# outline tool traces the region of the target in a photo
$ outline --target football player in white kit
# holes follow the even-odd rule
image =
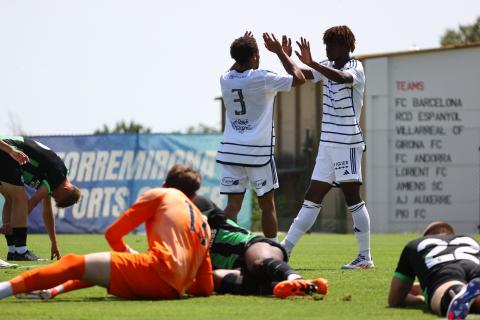
[[[350,57],[350,53],[355,50],[355,36],[347,26],[335,26],[325,31],[323,38],[326,48],[327,60],[319,63],[312,60],[309,42],[303,38],[298,43],[301,52],[296,54],[302,62],[312,69],[303,70],[305,78],[323,82],[323,107],[322,126],[318,153],[309,188],[306,193],[303,205],[293,222],[282,244],[289,253],[303,234],[312,227],[320,211],[323,199],[335,182],[342,190],[348,207],[348,211],[352,214],[354,229],[358,244],[358,256],[350,263],[342,266],[342,269],[362,269],[374,267],[370,252],[370,219],[365,203],[360,196],[360,188],[362,180],[361,167],[361,160],[365,145],[359,123],[365,83],[365,76],[361,62]]]
[[[224,132],[217,154],[216,161],[222,164],[221,183],[220,193],[228,195],[228,201],[225,213],[236,222],[238,212],[240,211],[247,185],[250,182],[256,192],[262,213],[262,228],[264,236],[277,242],[277,220],[274,199],[274,189],[278,188],[277,175],[273,156],[275,143],[273,116],[274,103],[277,92],[282,91],[288,91],[293,87],[305,83],[305,78],[301,70],[284,51],[282,45],[273,34],[264,33],[263,38],[266,49],[276,54],[288,74],[281,75],[265,70],[259,69],[259,51],[256,41],[251,32],[246,32],[243,36],[234,40],[230,48],[230,53],[235,62],[233,66],[225,73],[221,77],[220,81],[223,99],[226,111],[226,118]],[[288,43],[285,35],[282,43]]]

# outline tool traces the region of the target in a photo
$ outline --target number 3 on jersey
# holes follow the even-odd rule
[[[232,89],[232,93],[235,94],[236,94],[237,98],[236,98],[232,101],[240,103],[241,110],[235,110],[235,115],[242,115],[246,114],[246,106],[244,100],[242,89]]]

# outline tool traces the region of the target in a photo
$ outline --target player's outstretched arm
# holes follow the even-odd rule
[[[192,295],[199,296],[210,296],[213,292],[214,288],[213,275],[212,267],[210,257],[208,251],[204,260],[200,266],[195,277],[194,281],[190,287],[187,291],[187,293]]]
[[[302,71],[293,61],[287,54],[283,49],[282,43],[277,40],[274,34],[263,33],[264,42],[266,49],[276,54],[279,58],[281,62],[287,73],[293,76],[292,86],[298,86],[305,83],[305,77],[302,72]]]
[[[425,301],[423,296],[410,293],[412,289],[412,282],[405,281],[397,278],[393,276],[390,288],[388,299],[388,305],[391,307],[399,307],[416,305],[423,304]],[[417,288],[413,288],[414,290]]]
[[[305,38],[301,37],[300,42],[296,42],[300,50],[295,52],[300,61],[311,68],[317,71],[327,78],[338,83],[353,83],[353,77],[350,73],[341,71],[336,69],[327,67],[320,64],[316,62],[312,59],[309,41]],[[305,75],[307,79],[313,79],[313,75],[310,70],[310,74]]]
[[[57,260],[61,258],[61,255],[57,243],[56,233],[55,226],[55,220],[53,212],[51,198],[48,196],[43,199],[43,209],[42,213],[45,227],[49,236],[51,243],[51,259],[57,258]]]

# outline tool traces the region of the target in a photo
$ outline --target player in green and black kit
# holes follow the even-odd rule
[[[476,299],[480,294],[480,244],[474,239],[466,235],[457,235],[451,225],[443,221],[434,221],[425,230],[422,237],[410,241],[403,249],[391,283],[388,299],[389,305],[393,307],[413,306],[426,303],[432,313],[442,316],[447,315],[447,319],[464,319],[469,312],[480,313],[480,300]],[[414,283],[415,278],[419,279],[419,284]]]
[[[19,136],[0,137],[3,146],[7,145],[22,152],[28,157],[29,161],[22,165],[13,159],[4,148],[0,148],[0,192],[5,198],[2,220],[3,224],[2,230],[5,234],[9,248],[7,260],[23,260],[34,261],[39,259],[27,247],[27,216],[37,204],[43,200],[43,215],[46,228],[52,243],[51,252],[53,257],[59,258],[60,254],[56,242],[54,220],[50,196],[54,198],[57,206],[62,208],[70,206],[77,202],[80,196],[80,190],[70,183],[67,177],[67,170],[63,162],[55,152],[39,142]],[[24,188],[25,184],[37,190],[32,197],[28,200]]]
[[[288,257],[284,248],[280,244],[262,236],[256,236],[251,232],[241,227],[225,215],[225,213],[209,200],[201,196],[196,196],[193,202],[208,218],[208,222],[212,231],[210,253],[214,275],[215,290],[219,293],[242,294],[274,294],[282,298],[292,295],[301,295],[314,293],[327,294],[327,284],[325,279],[304,280],[287,263]]]

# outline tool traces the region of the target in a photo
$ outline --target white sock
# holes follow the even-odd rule
[[[290,274],[287,278],[287,280],[292,280],[301,279],[302,277],[300,275],[296,274]]]
[[[290,252],[302,236],[312,227],[315,222],[317,218],[321,208],[321,204],[317,204],[308,200],[304,200],[304,202],[297,216],[290,227],[288,232],[285,238],[282,242],[282,244],[288,252]]]
[[[53,288],[47,290],[50,292],[52,298],[53,297],[54,297],[60,293],[62,293],[64,291],[64,287],[63,284],[61,284]]]
[[[4,282],[0,282],[0,299],[2,299],[12,295],[13,294],[13,290],[11,285],[10,282],[6,281]]]
[[[15,252],[19,254],[23,254],[28,250],[27,246],[23,246],[19,247],[16,246],[15,248]]]
[[[348,207],[348,211],[352,214],[354,225],[354,232],[357,239],[358,245],[358,249],[359,253],[368,259],[371,259],[370,250],[370,220],[368,212],[365,203],[363,201],[355,205]]]
[[[278,237],[275,237],[271,238],[266,238],[268,239],[277,243],[278,243]]]
[[[15,245],[9,245],[8,248],[8,252],[11,253],[15,253]]]

